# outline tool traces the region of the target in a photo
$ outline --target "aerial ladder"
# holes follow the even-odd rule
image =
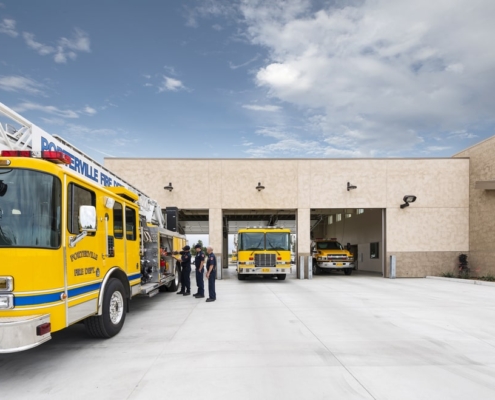
[[[140,214],[146,216],[146,221],[161,228],[165,228],[165,221],[159,204],[138,189],[117,176],[60,136],[49,134],[39,127],[29,121],[2,103],[0,103],[0,113],[19,124],[17,128],[7,123],[3,127],[0,122],[0,150],[29,150],[35,152],[40,152],[44,150],[57,150],[62,151],[70,156],[73,161],[66,167],[81,173],[90,179],[95,180],[95,175],[100,178],[95,182],[105,186],[119,186],[124,187],[139,196],[137,203],[140,208]]]

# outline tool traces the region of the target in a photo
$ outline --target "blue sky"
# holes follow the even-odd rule
[[[491,0],[348,0],[318,1],[296,0],[274,1],[249,0],[123,1],[80,1],[52,0],[38,1],[0,0],[0,101],[52,134],[59,134],[99,161],[106,157],[205,157],[209,158],[376,157],[446,157],[495,134],[495,50],[492,42],[495,35],[495,2]]]

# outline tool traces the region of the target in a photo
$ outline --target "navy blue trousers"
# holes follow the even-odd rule
[[[215,285],[216,275],[216,270],[213,270],[210,274],[208,280],[209,298],[212,299],[216,299]]]
[[[189,266],[187,267],[182,267],[181,274],[181,292],[190,292],[190,279],[191,267]]]
[[[196,269],[196,281],[198,289],[197,293],[200,295],[204,295],[204,267],[203,270],[200,272],[197,266]]]

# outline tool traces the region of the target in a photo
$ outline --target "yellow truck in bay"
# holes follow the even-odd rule
[[[354,257],[350,250],[341,245],[336,238],[332,238],[328,239],[317,239],[312,242],[312,269],[314,276],[324,271],[337,270],[341,270],[347,275],[351,275],[352,272],[355,266],[354,261]]]
[[[238,230],[237,249],[237,253],[238,259],[237,264],[238,280],[244,280],[249,276],[277,277],[280,280],[285,280],[288,273],[292,273],[291,260],[291,232],[289,228],[273,227],[258,227],[256,228],[246,228]]]

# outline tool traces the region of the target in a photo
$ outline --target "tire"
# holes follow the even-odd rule
[[[287,275],[285,274],[277,274],[278,281],[279,280],[285,280]]]
[[[84,320],[87,333],[92,337],[103,338],[110,338],[118,334],[121,330],[124,324],[126,315],[126,299],[124,286],[120,280],[112,277],[107,284],[105,289],[102,307],[102,315],[90,317]]]
[[[350,268],[345,268],[344,271],[345,275],[351,275],[352,273],[352,269]]]
[[[243,274],[238,273],[238,280],[241,281],[245,280],[246,278],[247,277]]]
[[[180,263],[177,263],[176,266],[174,278],[174,280],[170,282],[170,283],[167,287],[167,291],[172,292],[176,292],[178,289],[179,284],[180,280]]]
[[[317,275],[321,272],[319,267],[318,267],[315,259],[313,259],[312,267],[313,275]]]

